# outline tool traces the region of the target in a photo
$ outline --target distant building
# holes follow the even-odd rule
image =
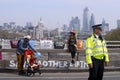
[[[63,26],[63,33],[62,31],[61,35],[64,39],[68,38],[65,36],[68,36],[68,32],[69,32],[68,28],[69,28],[65,23]]]
[[[0,25],[0,29],[2,29],[4,27]]]
[[[16,33],[23,34],[24,34],[23,30],[24,32],[23,27],[24,26],[17,25],[16,28]]]
[[[120,28],[120,19],[118,20],[117,21],[117,28]]]
[[[9,25],[8,23],[3,23],[3,29],[7,29]]]
[[[65,23],[63,26],[63,30],[64,32],[68,32],[68,27]]]
[[[46,29],[46,30],[43,31],[43,34],[45,38],[50,38],[50,31]]]
[[[31,22],[27,22],[26,25],[27,27],[32,26],[32,23]]]
[[[90,31],[91,33],[93,29],[92,28],[93,25],[95,25],[95,21],[94,16],[95,15],[91,14],[89,25],[90,25],[89,28],[90,26]]]
[[[27,22],[25,26],[25,29],[28,30],[32,27],[33,27],[32,23],[31,22]]]
[[[24,28],[25,32],[25,34],[28,35],[32,36],[33,39],[34,31],[34,27],[31,22],[27,22],[25,26],[25,30]]]
[[[10,22],[8,23],[3,23],[3,29],[8,30],[10,30],[15,31],[16,27],[16,26],[15,22]]]
[[[16,29],[16,25],[15,22],[9,22],[10,29]]]
[[[61,37],[61,32],[63,32],[63,30],[59,28],[55,28],[57,29],[52,30],[51,35],[52,33],[52,37]]]
[[[109,24],[107,23],[106,22],[103,18],[102,22],[102,26],[103,34],[106,34],[109,30]]]
[[[41,40],[40,39],[44,38],[43,34],[43,30],[44,26],[42,19],[40,19],[40,21],[36,27],[35,28],[35,39]]]
[[[89,10],[87,6],[84,10],[83,15],[83,23],[82,32],[88,32],[89,30],[89,17],[88,12]]]
[[[78,33],[80,33],[80,19],[77,17],[73,18],[72,16],[72,20],[70,22],[68,31],[74,30]]]

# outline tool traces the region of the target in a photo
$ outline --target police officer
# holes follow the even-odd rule
[[[101,34],[102,32],[102,27],[101,29],[102,24],[98,24],[93,26],[92,25],[93,30],[93,34],[89,37],[87,38],[86,43],[86,61],[89,67],[89,76],[88,80],[102,80],[103,76],[104,68],[104,64],[105,64],[107,65],[109,61],[108,50],[107,50],[105,41],[102,36]]]

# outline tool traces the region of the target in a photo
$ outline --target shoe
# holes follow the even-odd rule
[[[75,64],[75,61],[73,60],[70,62],[73,64]]]

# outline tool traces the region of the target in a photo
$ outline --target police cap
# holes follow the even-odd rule
[[[92,27],[93,29],[97,29],[102,30],[102,24],[96,24],[98,25],[93,25]]]

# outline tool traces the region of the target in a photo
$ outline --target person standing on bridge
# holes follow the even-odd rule
[[[67,47],[68,45],[68,50],[70,51],[72,59],[71,62],[73,65],[75,62],[75,57],[77,49],[77,42],[76,35],[75,31],[70,31],[70,34],[68,40]]]
[[[107,50],[105,41],[101,35],[102,31],[102,27],[101,29],[102,24],[98,24],[93,26],[92,25],[93,30],[93,34],[89,37],[87,38],[86,43],[86,61],[89,67],[89,76],[88,80],[102,80],[103,76],[104,68],[104,63],[107,65],[109,61],[108,50]]]
[[[17,65],[19,73],[17,74],[21,75],[25,75],[25,73],[23,69],[24,61],[24,54],[25,50],[30,49],[34,51],[34,52],[38,52],[32,47],[32,44],[31,46],[29,42],[31,38],[32,37],[28,35],[26,36],[23,37],[25,38],[18,40],[17,47],[17,54],[16,52],[17,56],[18,65]]]

